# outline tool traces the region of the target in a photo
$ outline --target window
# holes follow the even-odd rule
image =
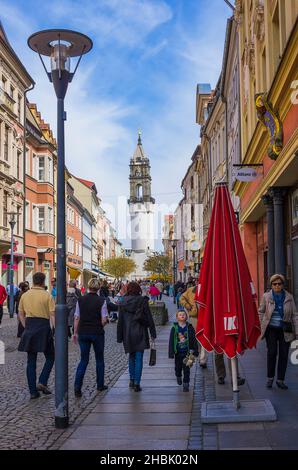
[[[27,175],[31,175],[30,160],[30,153],[28,148],[26,148],[26,173]]]
[[[52,185],[53,183],[53,162],[52,158],[48,157],[48,180]]]
[[[41,207],[43,206],[39,207],[38,208],[38,221],[37,219],[38,227],[38,232],[45,232],[45,207]]]
[[[8,205],[8,192],[6,191],[4,191],[3,196],[3,226],[6,227],[8,226],[8,219],[7,215]]]
[[[18,94],[17,101],[17,115],[20,122],[21,120],[21,104],[22,98],[20,94]]]
[[[32,175],[36,180],[37,178],[37,158],[36,154],[33,153],[32,161],[33,161]]]
[[[8,161],[8,151],[9,133],[9,128],[6,124],[5,126],[4,139],[4,160],[7,161]]]
[[[2,76],[2,87],[3,91],[6,91],[7,81],[5,77],[4,76],[3,74]]]
[[[21,207],[22,206],[17,206],[17,210],[16,223],[16,233],[19,234],[20,234],[20,221],[21,213],[20,215]]]
[[[53,209],[50,207],[48,207],[48,233],[53,233]]]
[[[20,180],[21,174],[21,151],[17,150],[17,160],[16,165],[17,163],[16,168],[16,177],[19,181]]]
[[[9,95],[13,100],[14,96],[14,92],[15,90],[13,86],[11,85],[10,84],[9,91]]]
[[[45,157],[43,156],[39,156],[38,159],[38,180],[41,181],[45,181]]]
[[[30,204],[27,200],[26,202],[25,209],[25,228],[29,230],[30,228]]]

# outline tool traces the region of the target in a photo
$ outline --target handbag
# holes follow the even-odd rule
[[[283,321],[282,326],[283,324],[283,331],[286,333],[293,333],[293,327],[292,322]]]
[[[153,366],[156,365],[156,351],[155,344],[153,341],[150,346],[150,351],[149,362],[149,366]]]

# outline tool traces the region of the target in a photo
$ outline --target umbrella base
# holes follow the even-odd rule
[[[277,416],[270,400],[264,399],[262,400],[244,400],[240,402],[240,408],[236,409],[234,403],[229,401],[217,401],[203,402],[201,408],[201,417],[202,423],[229,423],[246,422],[269,421],[277,421]]]

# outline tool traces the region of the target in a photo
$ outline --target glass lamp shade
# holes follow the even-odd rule
[[[69,47],[63,44],[59,43],[52,46],[51,59],[51,68],[52,72],[57,70],[60,71],[64,71],[70,72],[70,60]]]

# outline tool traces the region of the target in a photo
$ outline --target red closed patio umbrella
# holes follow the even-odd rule
[[[210,352],[214,350],[218,353],[223,353],[229,358],[233,359],[238,354],[243,354],[245,350],[255,347],[260,334],[260,323],[255,301],[256,297],[244,252],[234,211],[226,183],[220,183],[216,185],[214,203],[212,213],[196,295],[196,299],[199,305],[199,312],[196,333],[197,339],[206,350]],[[237,391],[236,363],[232,359],[233,384],[233,390]]]

